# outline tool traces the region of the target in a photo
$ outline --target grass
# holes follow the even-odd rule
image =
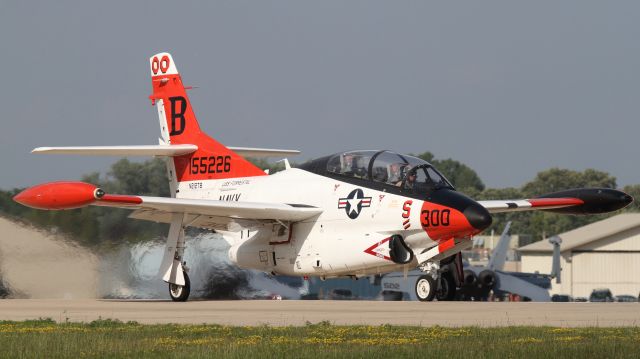
[[[624,328],[577,328],[521,327],[491,328],[467,327],[462,328],[390,326],[334,326],[327,323],[309,324],[303,327],[236,327],[216,325],[143,325],[133,322],[125,323],[109,320],[100,320],[89,323],[55,323],[52,319],[20,322],[0,321],[0,357],[25,358],[41,357],[52,358],[66,357],[161,358],[196,357],[269,358],[332,358],[355,357],[379,358],[400,357],[412,358],[417,356],[457,358],[536,358],[565,357],[580,358],[593,357],[612,358],[637,357],[640,352],[640,327]]]

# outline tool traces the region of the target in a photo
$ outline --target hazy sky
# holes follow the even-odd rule
[[[0,188],[30,185],[47,181],[78,178],[85,173],[105,170],[118,158],[32,155],[29,150],[38,146],[156,144],[159,133],[156,113],[147,97],[151,91],[148,58],[159,51],[171,52],[186,84],[199,87],[189,93],[202,128],[226,145],[298,149],[304,152],[295,162],[347,149],[387,148],[400,152],[432,151],[438,158],[455,158],[473,167],[489,187],[520,186],[541,170],[556,166],[579,170],[592,167],[616,175],[619,185],[640,183],[637,139],[640,128],[640,3],[604,1],[498,1],[236,1],[168,2],[0,1],[0,165]]]

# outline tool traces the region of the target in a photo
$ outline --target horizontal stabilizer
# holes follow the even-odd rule
[[[32,150],[32,153],[43,154],[67,154],[84,155],[107,156],[179,156],[189,154],[194,152],[199,148],[195,145],[191,144],[180,144],[176,145],[144,145],[122,146],[85,146],[63,147],[39,147]],[[274,157],[298,155],[300,151],[294,150],[272,149],[241,147],[227,147],[231,150],[244,157]]]
[[[297,150],[270,149],[259,148],[237,147],[227,147],[231,150],[244,157],[271,157],[288,156],[299,155],[301,152]]]
[[[110,156],[180,156],[195,152],[199,148],[195,145],[189,144],[181,144],[179,145],[145,145],[123,146],[86,146],[64,147],[39,147],[33,150],[32,153],[53,154],[66,154],[87,155]]]

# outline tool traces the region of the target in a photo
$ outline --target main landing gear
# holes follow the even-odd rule
[[[186,271],[183,272],[185,283],[184,285],[180,285],[169,283],[168,285],[169,289],[169,293],[173,301],[180,302],[186,302],[190,294],[190,280]]]
[[[169,293],[172,300],[178,302],[185,302],[189,298],[190,292],[190,280],[188,274],[188,269],[184,260],[185,243],[183,222],[184,218],[184,214],[175,212],[172,216],[172,220],[167,240],[167,248],[165,252],[161,263],[159,272],[163,280],[168,283]]]

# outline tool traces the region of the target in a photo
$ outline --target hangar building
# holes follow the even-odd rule
[[[567,294],[576,297],[589,297],[593,289],[600,288],[609,288],[614,296],[627,294],[638,297],[640,290],[640,213],[625,213],[557,235],[562,239],[561,250],[561,284],[552,281],[551,294]],[[552,246],[546,239],[520,248],[521,260],[521,271],[528,272],[550,273],[552,264]]]

